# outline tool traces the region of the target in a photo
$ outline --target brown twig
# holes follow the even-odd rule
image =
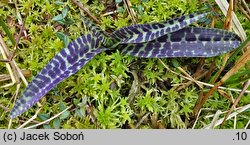
[[[209,70],[205,77],[205,81],[211,80],[210,79],[213,72],[216,67],[216,63],[214,57],[212,61],[212,62],[209,68]]]
[[[188,87],[190,85],[194,83],[193,81],[188,81],[188,82],[180,86],[175,89],[177,92]],[[202,70],[204,71],[200,71],[199,75],[195,76],[194,74],[193,77],[195,80],[198,80],[206,75],[208,72],[207,70]],[[197,84],[197,81],[196,82]]]
[[[245,111],[249,109],[250,108],[250,104],[248,104],[246,105],[235,109],[235,112],[231,113],[228,117],[227,120],[228,120],[232,118]],[[220,119],[217,121],[216,122],[214,126],[215,127],[219,125],[223,122],[224,119],[222,119],[224,118]],[[210,129],[208,128],[212,125],[210,124],[206,125],[203,129]]]
[[[244,8],[240,5],[239,4],[239,8],[242,12],[247,18],[249,20],[250,20],[250,16]]]
[[[138,128],[142,123],[146,118],[147,120],[147,117],[152,113],[149,112],[145,114],[136,125],[135,128]]]
[[[231,76],[249,61],[250,61],[250,49],[248,49],[245,54],[242,55],[238,60],[232,69],[225,74],[221,79],[221,80],[216,83],[213,88],[210,89],[208,93],[206,93],[206,94],[203,98],[200,103],[196,105],[193,111],[194,112],[194,116],[195,114],[196,116],[199,111],[201,107],[206,101],[211,94],[212,96],[212,93],[216,90]]]
[[[244,85],[242,92],[240,93],[237,99],[236,99],[234,103],[231,107],[227,114],[224,118],[223,123],[222,121],[221,127],[223,127],[225,123],[225,121],[226,121],[228,117],[236,107],[236,106],[242,97],[245,92],[249,86],[250,84],[250,80],[248,80]]]
[[[230,0],[229,6],[227,12],[226,19],[224,23],[223,29],[231,30],[232,26],[232,19],[233,5],[233,0]]]
[[[3,40],[2,36],[0,34],[0,51],[2,55],[4,60],[8,60],[9,56],[9,52],[6,45]],[[2,86],[3,87],[7,87],[12,85],[16,83],[17,82],[17,78],[16,78],[12,69],[12,67],[13,63],[5,63],[6,65],[6,67],[10,75],[12,82],[12,83]]]
[[[181,77],[190,81],[193,81],[191,79],[180,74],[172,70],[160,59],[158,59],[160,62],[164,67],[165,68],[170,72]],[[219,89],[228,90],[233,91],[240,92],[243,90],[231,88],[221,87],[223,86],[217,86]],[[211,87],[215,87],[215,85],[214,85],[207,83],[199,81],[196,82],[199,83],[205,86]],[[248,91],[245,92],[250,93],[250,91],[246,90]]]
[[[249,9],[247,2],[246,4],[245,0],[241,0],[243,4],[243,5],[245,8],[248,14],[249,13],[250,15],[250,7]]]
[[[11,79],[11,76],[6,74],[2,74],[1,76],[0,74],[0,83],[2,81],[6,81]],[[31,71],[27,70],[23,70],[21,71],[24,76],[26,77],[30,77],[31,75]]]
[[[25,23],[27,16],[27,14],[24,18],[24,20],[21,26],[21,28],[19,32],[18,36],[16,40],[16,43],[14,47],[13,51],[10,55],[9,57],[9,61],[10,61],[14,58],[18,45],[22,35],[23,31],[24,31]]]
[[[217,72],[215,77],[214,78],[211,82],[212,84],[216,82],[222,72],[226,66],[226,64],[230,54],[228,52],[225,57],[223,59],[223,63],[221,67],[218,72]]]
[[[10,112],[10,109],[9,108],[4,106],[5,105],[0,104],[0,108],[4,109],[5,111]]]
[[[100,24],[102,23],[94,16],[90,13],[88,9],[84,8],[83,5],[75,0],[70,0],[82,10],[90,17],[97,23]]]
[[[133,24],[136,24],[136,15],[133,9],[129,8],[131,7],[131,2],[128,0],[123,0],[125,7],[127,10],[131,18]]]

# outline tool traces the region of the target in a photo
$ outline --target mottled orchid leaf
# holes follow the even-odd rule
[[[210,57],[219,55],[228,52],[234,48],[238,47],[241,42],[239,37],[234,33],[227,31],[218,29],[214,29],[190,27],[191,28],[184,28],[176,32],[167,34],[152,41],[144,43],[140,43],[122,44],[118,45],[118,49],[121,51],[121,54],[134,56],[146,58],[156,58],[179,57]]]
[[[81,18],[85,24],[91,31],[95,36],[97,36],[104,35],[108,37],[109,35],[109,34],[101,29],[101,27],[94,23],[92,21],[85,17],[81,15]]]
[[[110,37],[116,39],[120,40],[120,44],[137,43],[141,43],[151,41],[155,39],[170,33],[172,33],[181,29],[195,22],[208,15],[210,13],[194,13],[196,14],[192,14],[186,15],[169,20],[165,22],[161,22],[148,24],[143,24],[133,25],[126,27],[120,29],[112,33]]]
[[[59,53],[57,53],[53,59],[43,68],[26,88],[20,97],[16,102],[10,114],[10,117],[13,118],[19,115],[27,110],[37,102],[49,91],[56,85],[63,80],[74,74],[86,64],[90,60],[96,55],[108,49],[104,48],[100,49],[101,45],[102,39],[91,34],[86,34],[76,39],[69,44],[67,48],[62,49]]]
[[[240,44],[240,38],[234,33],[218,29],[196,28],[184,28],[188,25],[208,15],[208,13],[197,13],[184,16],[160,23],[144,24],[135,25],[122,28],[110,34],[104,31],[97,25],[87,19],[82,17],[86,25],[93,33],[84,35],[71,42],[68,46],[60,51],[37,75],[27,87],[19,98],[9,116],[13,118],[24,112],[37,102],[49,91],[56,85],[63,80],[77,72],[80,69],[97,54],[107,50],[111,50],[120,49],[121,54],[149,58],[185,57],[209,57],[218,55],[227,52],[236,47]]]
[[[91,31],[94,35],[102,38],[103,39],[102,42],[103,46],[111,48],[117,47],[115,46],[118,45],[119,41],[116,40],[112,37],[110,37],[110,34],[104,31],[100,28],[101,27],[91,21],[87,18],[83,16],[81,16],[81,17],[85,24]]]

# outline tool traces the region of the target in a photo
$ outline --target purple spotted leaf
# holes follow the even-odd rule
[[[140,24],[128,26],[120,29],[112,33],[110,37],[119,40],[120,44],[137,43],[141,43],[151,41],[156,39],[167,34],[175,32],[203,18],[209,14],[209,12],[205,13],[198,13],[186,15],[169,20],[165,22],[161,22],[148,24]]]
[[[147,58],[156,58],[179,57],[210,57],[219,55],[227,52],[239,46],[241,42],[240,38],[234,33],[227,31],[218,29],[214,29],[190,27],[191,28],[184,28],[178,31],[171,33],[167,34],[152,41],[143,43],[119,44],[118,48],[121,52],[121,54]]]
[[[90,60],[96,55],[108,49],[104,48],[100,49],[101,45],[102,39],[91,34],[86,34],[76,39],[70,43],[67,47],[63,49],[58,53],[55,56],[36,76],[29,84],[16,102],[10,114],[10,117],[13,118],[19,115],[27,110],[37,102],[49,91],[56,85],[65,79],[74,74],[79,70]]]
[[[184,16],[160,23],[144,24],[135,25],[122,28],[110,34],[104,31],[98,26],[87,19],[83,18],[84,21],[90,29],[92,33],[84,35],[71,42],[68,46],[60,51],[37,75],[27,87],[16,102],[9,116],[13,118],[19,115],[27,110],[42,98],[46,93],[63,80],[74,74],[96,55],[104,51],[113,49],[120,49],[121,54],[149,58],[185,57],[209,57],[218,55],[227,52],[236,47],[240,44],[240,38],[234,33],[218,29],[196,28],[183,28],[188,25],[208,15],[208,13],[197,13]]]

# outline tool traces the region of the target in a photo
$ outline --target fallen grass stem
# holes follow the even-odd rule
[[[165,68],[171,72],[172,73],[181,77],[190,81],[191,81],[193,80],[188,77],[182,75],[176,72],[175,72],[168,67],[160,58],[159,60]],[[229,88],[221,86],[219,86],[218,89],[227,90],[238,92],[240,92],[243,90],[234,88]],[[212,87],[216,86],[215,85],[199,81],[196,81],[196,82],[205,86]],[[246,93],[250,93],[250,90],[246,90],[245,94]]]
[[[50,118],[40,123],[30,126],[29,126],[23,129],[29,129],[34,128],[47,123],[54,119],[58,117],[63,113],[72,107],[74,105],[72,105],[68,107],[61,112]]]

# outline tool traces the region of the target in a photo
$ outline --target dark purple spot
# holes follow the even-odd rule
[[[213,41],[221,41],[221,37],[215,36],[214,35]]]
[[[29,92],[31,91],[28,92],[27,90],[23,92],[22,96],[27,97],[33,96],[34,92]]]
[[[210,39],[211,36],[205,35],[200,35],[198,39],[201,41],[211,41],[211,37]]]
[[[195,55],[191,52],[185,52],[185,56],[187,57],[191,57]]]
[[[81,48],[79,53],[80,57],[81,57],[86,54],[89,50],[89,47],[86,45],[85,47]]]
[[[152,33],[153,32],[149,31],[146,33],[145,40],[146,41],[148,41],[149,40]]]
[[[180,21],[180,26],[183,27],[185,27],[187,25],[186,21],[182,21],[181,23]]]
[[[71,73],[68,69],[66,72],[65,70],[65,74],[68,75]]]
[[[153,43],[152,43],[148,42],[150,43],[146,43],[145,50],[146,52],[150,52],[153,48]],[[143,47],[142,43],[141,45],[140,43],[141,46],[138,47]],[[137,45],[139,45],[138,43]]]
[[[77,60],[77,56],[67,56],[67,60],[70,64],[74,64]]]
[[[90,52],[86,54],[86,58],[90,58],[89,59],[93,58],[95,54]]]
[[[157,23],[155,23],[151,25],[153,29],[158,29]]]
[[[78,47],[75,41],[73,41],[69,44],[68,48],[70,52],[70,55],[72,55],[76,54],[75,48],[77,48]]]
[[[61,50],[60,53],[64,58],[65,56],[66,58],[67,54],[65,50],[67,48],[65,48]]]
[[[59,63],[64,62],[64,60],[61,56],[57,54],[58,55],[55,55],[54,59],[56,59]]]
[[[185,19],[185,16],[183,16],[179,18],[178,21],[181,22]]]
[[[24,99],[20,99],[21,104],[26,104],[26,101]]]
[[[160,37],[159,36],[159,31],[157,31],[156,34],[156,38]]]
[[[171,45],[170,42],[166,42],[165,44],[164,42],[163,49],[160,50],[164,53],[169,49],[171,49],[170,46]]]
[[[104,42],[103,41],[105,40],[103,35],[99,35],[97,38],[96,42],[98,43],[100,41]],[[83,44],[82,46],[84,46]]]
[[[39,88],[32,83],[28,86],[28,90],[29,89],[34,92],[38,92],[39,90]]]
[[[55,68],[53,69],[56,74],[59,75],[61,74],[61,70],[59,68]]]
[[[171,41],[174,42],[180,42],[182,38],[176,35],[172,34],[170,38]]]
[[[92,37],[91,34],[87,34],[87,42],[90,42]]]
[[[45,83],[41,80],[34,79],[33,81],[39,88],[43,88],[45,85]]]
[[[80,37],[82,41],[82,44],[86,44],[87,42],[86,37],[87,36],[83,35]]]
[[[155,38],[155,33],[152,33],[150,37],[150,40],[154,40]]]
[[[229,37],[224,37],[223,39],[224,41],[228,41],[229,39]]]
[[[175,56],[173,54],[173,52],[174,51],[170,50],[166,53],[166,56],[171,57]]]
[[[20,101],[17,101],[15,104],[16,107],[15,108],[20,106]]]
[[[133,33],[138,34],[142,33],[136,29],[132,29]]]
[[[174,25],[174,20],[169,20],[168,23],[172,25],[173,23]]]
[[[163,47],[160,48],[158,56],[160,57],[165,56],[167,51],[169,50],[169,45],[168,47],[169,43],[165,43],[164,42]]]
[[[66,69],[66,65],[64,61],[62,62],[61,62],[60,66],[60,70],[64,71]]]
[[[164,24],[160,23],[156,24],[158,25],[158,28],[164,28],[166,26]]]
[[[123,29],[119,29],[117,32],[117,33],[124,34],[125,34],[124,29],[126,28],[121,28]],[[116,34],[116,31],[115,32]]]
[[[169,28],[168,26],[165,32],[167,33],[170,32],[171,28],[170,30],[170,26]]]
[[[50,68],[51,70],[52,66],[50,63],[46,65],[45,69],[49,70]]]
[[[192,28],[187,27],[189,28],[184,28],[179,30],[178,32],[189,33],[187,34],[192,33],[192,31],[191,33]]]
[[[124,33],[126,33],[130,35],[133,35],[134,34],[132,29],[131,31],[132,28],[127,27],[125,28],[124,29]]]
[[[48,74],[51,78],[55,78],[56,77],[56,73],[54,71],[50,70],[49,72],[48,70]]]
[[[42,80],[47,84],[48,82],[49,84],[51,80],[47,77],[40,74],[39,73],[36,77]]]
[[[179,56],[179,57],[183,56],[183,52],[174,52],[174,56]]]
[[[138,55],[138,56],[143,57],[144,57],[148,54],[144,51],[140,51]]]
[[[172,31],[177,31],[179,28],[178,24],[177,26],[176,24],[172,29]]]
[[[136,37],[138,38],[134,41],[137,42],[137,43],[142,41],[143,39],[143,34],[141,33]]]
[[[155,48],[159,49],[161,46],[162,45],[158,42],[154,43],[154,48]]]
[[[160,35],[163,36],[164,34],[164,29],[161,29],[160,31]]]
[[[78,44],[81,44],[79,45],[83,44],[81,37],[78,37],[76,40]]]
[[[65,60],[62,58],[60,57],[62,56],[56,55],[55,58],[59,63],[60,67],[61,70],[65,70],[66,69]]]
[[[159,47],[155,47],[154,45],[154,48],[152,52],[152,54],[156,54],[155,55],[159,54]]]
[[[141,47],[135,47],[131,53],[131,55],[135,55],[139,52],[140,48]]]
[[[148,29],[144,26],[141,27],[142,31],[147,32],[150,30]]]
[[[191,14],[190,13],[189,18],[194,18],[194,16],[195,15]]]
[[[150,24],[144,24],[143,26],[149,29],[150,31],[152,29]]]
[[[119,49],[120,49],[122,54],[126,54],[130,51],[134,49],[134,45],[128,45],[126,48],[126,45],[121,45],[123,44],[119,45]]]
[[[169,35],[164,35],[162,36],[158,38],[157,37],[157,41],[162,42],[167,42],[168,36]]]
[[[192,33],[187,33],[185,37],[185,40],[188,41],[196,41],[196,36]]]
[[[51,62],[54,66],[55,67],[57,67],[55,68],[59,67],[59,62],[57,62],[57,61],[53,59]]]
[[[201,29],[193,28],[193,33],[198,34],[200,34],[201,33]]]
[[[77,63],[77,66],[83,67],[81,66],[85,65],[86,62],[88,62],[84,59],[82,59]]]
[[[95,48],[95,44],[96,44],[94,39],[92,39],[91,42],[91,48]]]
[[[117,33],[118,37],[121,38],[125,38],[126,37],[124,33]]]
[[[45,67],[43,70],[42,68],[41,74],[46,75],[47,73],[47,69]]]

